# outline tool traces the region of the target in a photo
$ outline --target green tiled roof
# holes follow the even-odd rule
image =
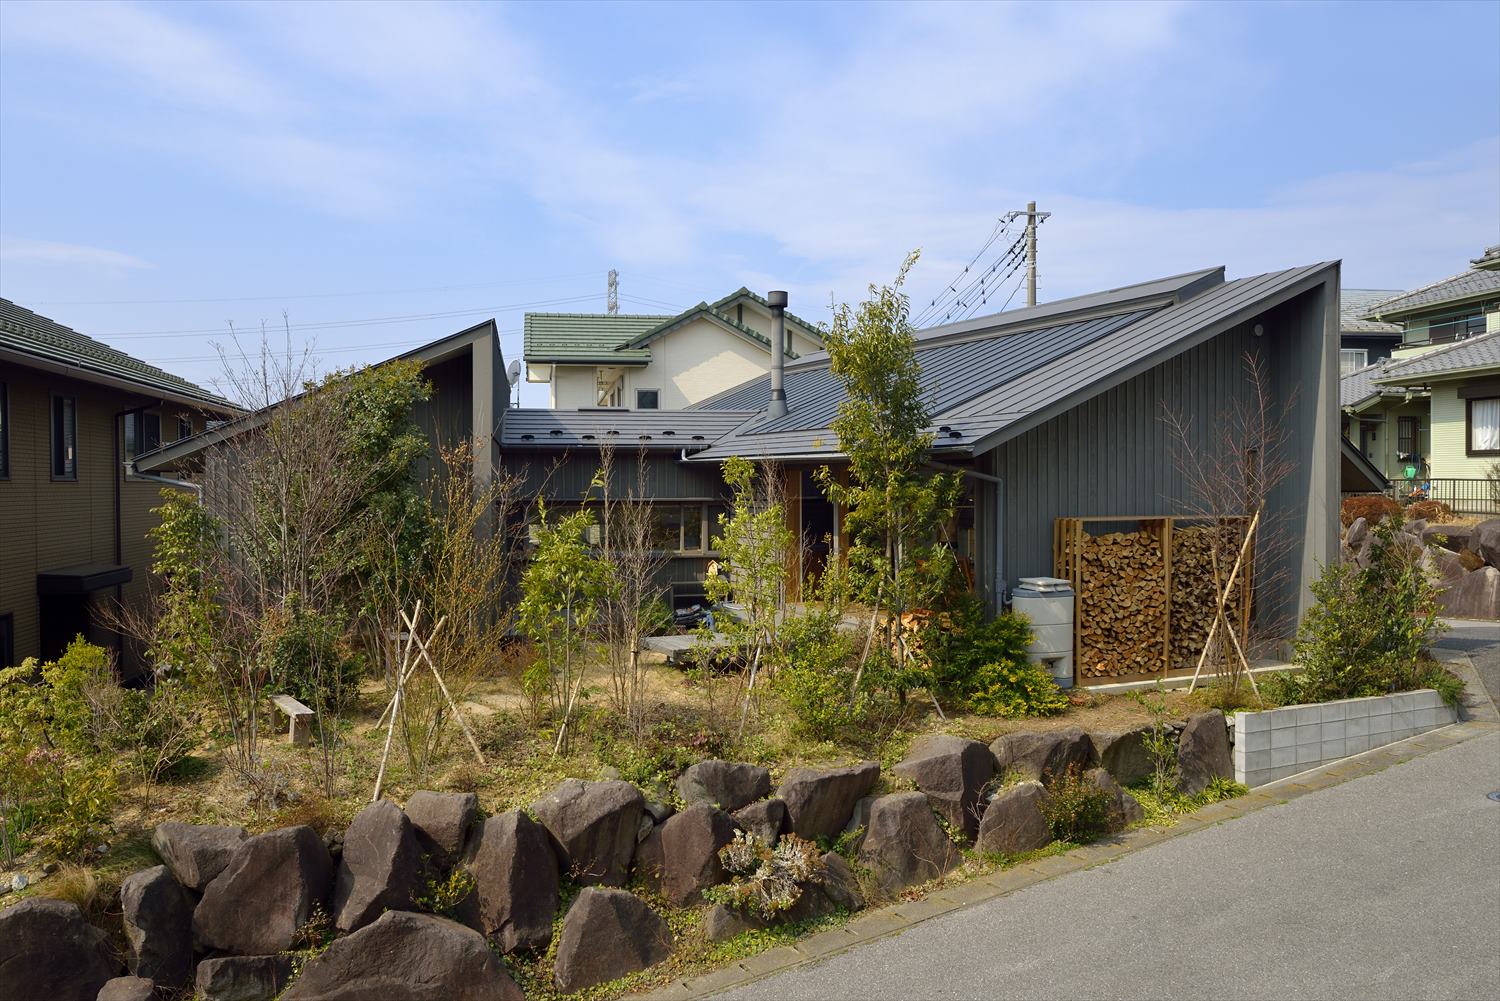
[[[140,387],[142,393],[167,395],[225,411],[235,410],[227,400],[181,378],[0,297],[0,346],[43,360],[77,369],[82,377],[92,374],[126,380]]]
[[[675,316],[630,314],[526,313],[524,319],[524,358],[529,363],[589,363],[644,364],[650,361],[650,349],[624,347],[642,334],[672,320]]]
[[[770,304],[766,298],[751,291],[746,287],[742,287],[736,291],[709,305],[714,310],[722,312],[724,307],[731,304],[740,297],[747,297],[755,301],[765,308],[770,309]],[[822,331],[820,327],[799,317],[787,309],[785,316],[787,320],[801,327],[808,334],[813,337],[821,343],[822,339]]]
[[[767,336],[745,324],[739,322],[705,302],[700,303],[673,317],[667,317],[663,322],[640,334],[629,343],[634,348],[641,348],[660,335],[701,316],[708,316],[734,332],[758,343],[769,351],[772,343]],[[793,351],[787,350],[787,358],[794,359],[799,356]]]

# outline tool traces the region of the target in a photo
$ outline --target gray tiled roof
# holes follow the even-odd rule
[[[1054,316],[1054,323],[1015,325],[1005,313],[988,318],[989,329],[968,327],[957,340],[942,338],[920,344],[917,356],[929,389],[936,449],[962,452],[985,448],[1022,427],[1097,391],[1118,373],[1167,359],[1200,336],[1249,319],[1320,280],[1333,264],[1325,263],[1211,285],[1180,301],[1147,308],[1123,293],[1114,313],[1103,303],[1083,317]],[[719,459],[732,455],[761,456],[838,455],[838,442],[829,425],[844,394],[821,354],[786,371],[786,389],[790,412],[780,419],[749,421],[694,458]],[[700,408],[761,411],[770,397],[768,376],[701,404]]]
[[[1391,380],[1400,380],[1404,382],[1423,382],[1432,378],[1480,370],[1500,370],[1500,331],[1466,339],[1425,353],[1410,359],[1391,363],[1374,380],[1385,385]]]
[[[1404,316],[1434,306],[1493,295],[1500,296],[1500,271],[1475,267],[1461,273],[1397,296],[1371,307],[1365,314],[1366,318],[1387,318]]]
[[[90,374],[125,380],[139,387],[142,393],[163,395],[218,410],[234,409],[225,399],[186,380],[22,307],[7,299],[0,298],[0,346],[46,361],[76,369],[84,379]]]
[[[632,451],[642,448],[672,450],[703,449],[756,414],[749,412],[731,411],[629,410],[610,408],[570,410],[513,408],[506,411],[502,419],[501,443],[504,449],[535,449],[596,448],[605,443],[613,443],[619,450]]]
[[[1342,333],[1401,336],[1402,328],[1399,324],[1365,319],[1365,315],[1378,305],[1403,294],[1399,289],[1386,290],[1343,288],[1340,294],[1340,325]]]
[[[1340,408],[1354,407],[1366,401],[1379,396],[1395,396],[1404,395],[1406,390],[1400,386],[1378,385],[1374,382],[1391,364],[1387,358],[1348,374],[1340,379]]]

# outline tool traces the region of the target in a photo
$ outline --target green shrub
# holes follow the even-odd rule
[[[922,632],[921,648],[930,673],[932,687],[943,698],[969,705],[977,696],[986,696],[997,680],[997,670],[1027,664],[1027,647],[1031,637],[1029,625],[1023,616],[1004,614],[987,619],[983,603],[973,596],[966,596],[945,616],[934,617]]]
[[[342,616],[320,613],[307,608],[294,596],[268,616],[262,627],[271,685],[280,693],[288,694],[312,708],[331,714],[340,711],[356,693],[364,665],[362,658],[354,654],[345,636]]]
[[[1050,716],[1066,711],[1070,703],[1043,665],[1024,662],[1007,664],[997,663],[983,665],[976,674],[976,687],[969,699],[970,706],[978,713],[1013,718]]]
[[[854,636],[839,629],[837,616],[817,611],[787,618],[781,626],[779,636],[782,646],[782,663],[775,675],[774,687],[783,705],[791,713],[796,730],[814,739],[830,740],[865,719],[871,698],[868,686],[853,694],[856,651]]]
[[[1386,694],[1419,687],[1426,673],[1421,655],[1441,631],[1435,585],[1421,565],[1422,544],[1402,531],[1399,511],[1375,526],[1366,569],[1345,561],[1329,565],[1311,587],[1316,600],[1303,622],[1296,641],[1296,660],[1303,670],[1279,675],[1269,681],[1272,696],[1283,704],[1318,702]]]
[[[1111,800],[1110,794],[1087,779],[1077,765],[1070,765],[1062,775],[1051,777],[1047,798],[1041,806],[1055,840],[1079,843],[1091,840],[1106,831]]]

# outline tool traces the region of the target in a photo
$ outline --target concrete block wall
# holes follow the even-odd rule
[[[1456,708],[1446,705],[1436,691],[1425,689],[1391,695],[1234,714],[1233,762],[1236,781],[1253,787],[1457,722]]]

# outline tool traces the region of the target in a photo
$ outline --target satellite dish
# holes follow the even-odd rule
[[[516,383],[520,376],[521,372],[521,363],[519,359],[511,361],[507,369],[507,375],[508,381],[512,386]]]

